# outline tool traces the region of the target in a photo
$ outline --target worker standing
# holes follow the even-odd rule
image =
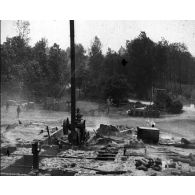
[[[59,153],[62,149],[62,145],[61,141],[58,141],[59,151]]]
[[[41,150],[40,146],[38,142],[36,142],[32,144],[32,148],[33,160],[33,169],[34,169],[38,170],[39,168],[39,154]]]
[[[8,113],[9,105],[8,100],[6,103],[6,110]]]
[[[50,135],[49,128],[47,125],[46,128],[48,136],[48,144],[51,144],[51,139]]]
[[[18,105],[17,110],[17,117],[18,119],[21,111],[20,105]]]
[[[107,100],[107,114],[109,114],[111,102],[111,98],[109,97]]]
[[[152,120],[151,125],[154,129],[155,125],[155,122],[153,121]]]
[[[64,135],[68,134],[66,130],[67,129],[66,126],[66,120],[64,120],[63,123],[62,128],[63,126],[63,133]]]
[[[124,147],[123,154],[123,156],[126,156],[126,147]]]

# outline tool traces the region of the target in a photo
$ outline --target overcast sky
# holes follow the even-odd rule
[[[110,21],[112,20],[106,21],[75,21],[75,43],[82,43],[86,50],[89,46],[90,48],[91,43],[96,35],[99,37],[103,45],[103,52],[105,53],[110,46],[113,50],[118,51],[121,46],[125,46],[126,40],[131,40],[138,36],[141,31],[145,31],[147,35],[155,42],[159,41],[163,37],[171,43],[174,42],[180,42],[185,43],[191,53],[191,54],[195,56],[195,21],[142,21],[141,20],[135,21]],[[66,49],[70,45],[69,34],[69,21],[57,21],[30,21],[30,44],[33,46],[36,42],[42,38],[46,38],[48,41],[48,45],[51,46],[55,42],[60,45],[61,48]],[[16,35],[16,28],[15,21],[2,21],[1,26],[1,41],[4,42],[7,37],[11,37]]]

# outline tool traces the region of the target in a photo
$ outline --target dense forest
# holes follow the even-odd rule
[[[181,95],[187,98],[191,98],[195,83],[195,58],[191,55],[184,43],[170,43],[164,39],[158,42],[152,41],[145,32],[141,32],[135,39],[125,41],[127,46],[119,48],[118,52],[108,48],[106,54],[102,54],[102,44],[100,39],[96,36],[91,44],[90,48],[85,48],[80,44],[75,44],[76,60],[76,84],[81,96],[85,98],[94,98],[103,99],[110,97],[120,100],[128,96],[143,99],[149,99],[151,95],[151,88],[157,88],[166,89],[176,95]],[[66,50],[61,49],[59,45],[55,42],[52,47],[48,47],[47,40],[43,38],[33,46],[29,46],[29,22],[17,22],[18,35],[11,38],[7,38],[5,42],[1,44],[1,86],[2,92],[17,94],[21,94],[27,98],[35,98],[39,99],[47,97],[52,97],[59,98],[63,96],[65,91],[70,87],[70,49],[68,45]]]

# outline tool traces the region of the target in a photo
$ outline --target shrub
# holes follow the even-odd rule
[[[162,93],[157,93],[156,98],[154,102],[156,107],[159,109],[167,109],[172,104],[172,100],[171,98],[167,93],[161,92]]]
[[[170,106],[169,108],[168,106],[168,112],[174,114],[176,114],[181,113],[183,106],[183,104],[178,100],[176,100],[172,102]]]
[[[111,97],[113,99],[113,103],[114,103],[119,106],[120,102],[127,97],[128,97],[129,85],[128,87],[127,79],[122,75],[113,75],[106,80],[104,89],[104,93],[106,98]]]

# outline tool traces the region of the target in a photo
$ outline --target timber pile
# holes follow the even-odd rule
[[[95,135],[88,140],[88,144],[91,145],[102,145],[115,144],[116,146],[116,140],[108,136],[107,137],[102,135],[98,132],[97,133],[94,129]]]
[[[127,148],[131,148],[136,149],[145,148],[145,146],[142,140],[132,139],[126,144],[125,145],[124,147]]]
[[[176,144],[174,141],[170,142],[170,140],[166,141],[166,142],[163,140],[161,140],[160,145],[168,146],[172,146],[186,149],[195,149],[195,140],[188,140],[184,138],[182,138],[180,142],[176,142]]]
[[[172,160],[176,162],[179,162],[177,161],[189,164],[191,166],[195,167],[195,154],[190,154],[187,156],[180,155],[171,157]]]
[[[104,147],[100,150],[98,152],[96,159],[97,160],[110,161],[114,161],[116,156],[118,153],[118,149],[115,147],[110,146],[112,145],[108,145]]]
[[[103,135],[117,135],[119,133],[119,129],[117,127],[110,125],[108,125],[100,124],[100,126],[98,130],[97,131],[98,134]]]
[[[117,152],[102,151],[98,151],[98,156],[97,154],[96,160],[110,161],[114,161],[117,154]]]

